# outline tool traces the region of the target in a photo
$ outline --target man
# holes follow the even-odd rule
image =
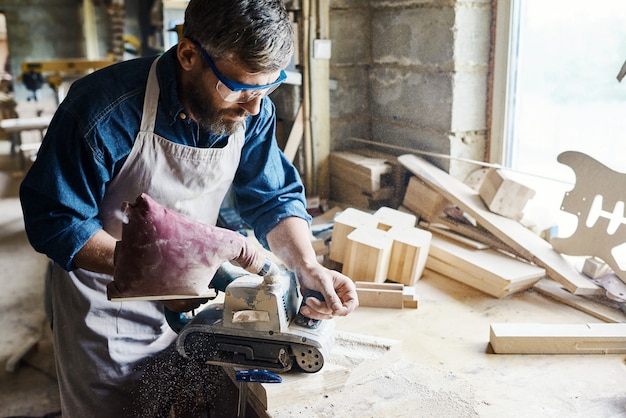
[[[158,389],[140,385],[160,380],[145,374],[162,371],[181,359],[162,358],[176,337],[164,320],[162,302],[112,302],[106,299],[106,286],[114,269],[114,248],[121,231],[120,205],[144,192],[162,204],[204,222],[215,224],[221,202],[231,185],[242,217],[254,228],[256,236],[299,277],[302,288],[321,291],[326,303],[310,297],[301,311],[306,316],[318,319],[347,315],[359,305],[354,285],[348,277],[319,265],[311,245],[302,184],[295,168],[284,159],[275,142],[275,109],[267,94],[279,85],[294,48],[291,24],[280,0],[191,0],[186,11],[183,35],[178,44],[158,58],[143,58],[113,65],[75,82],[52,120],[37,159],[22,184],[20,192],[27,234],[34,248],[54,260],[49,283],[52,295],[54,344],[64,417],[138,416],[137,410],[147,411],[155,405],[132,405],[140,398],[156,403]],[[172,301],[167,306],[180,311],[190,310],[198,304]],[[179,375],[175,366],[169,376]],[[143,390],[143,396],[129,395]]]

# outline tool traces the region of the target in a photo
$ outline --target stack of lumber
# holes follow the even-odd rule
[[[485,243],[498,249],[522,259],[544,269],[547,276],[556,281],[573,294],[584,295],[592,295],[600,293],[602,289],[595,284],[580,272],[561,254],[554,250],[550,244],[515,220],[493,212],[487,206],[477,191],[422,158],[409,154],[398,157],[399,161],[425,186],[441,196],[468,216],[475,221],[475,225],[462,224],[456,220],[449,221],[448,225],[452,228],[458,225],[464,225],[457,231],[463,233],[469,230],[474,232],[471,238],[480,241],[483,237],[488,238]],[[404,200],[416,201],[415,196]],[[501,247],[497,246],[498,241],[505,245]],[[444,218],[440,216],[438,220]]]
[[[432,238],[429,256],[425,267],[475,288],[497,298],[501,298],[513,293],[530,288],[540,279],[545,276],[545,269],[506,255],[492,249],[479,249],[471,248],[447,238],[434,234]]]
[[[383,206],[398,207],[405,188],[404,184],[407,170],[398,162],[396,157],[377,152],[360,149],[359,150],[331,152],[329,160],[330,176],[330,196],[332,200],[340,202],[352,207],[375,210]]]

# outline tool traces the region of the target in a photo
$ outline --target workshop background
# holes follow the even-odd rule
[[[333,188],[331,153],[368,149],[375,158],[400,155],[415,149],[456,179],[465,179],[477,166],[466,161],[498,161],[491,147],[497,7],[503,0],[286,0],[298,37],[298,51],[289,70],[290,80],[271,96],[277,105],[279,144],[294,150],[292,159],[304,178],[308,196],[318,209],[330,201],[371,211],[387,205],[399,208],[409,180],[406,172],[390,183],[392,188],[385,196],[368,195],[365,201]],[[496,322],[597,323],[594,316],[556,302],[531,289],[499,299],[427,268],[415,286],[420,308],[399,310],[362,307],[351,317],[337,320],[339,329],[402,342],[395,359],[377,362],[351,390],[345,388],[271,411],[274,416],[493,416],[626,416],[626,395],[621,387],[625,374],[623,354],[523,355],[494,355],[489,348],[489,325]],[[11,88],[2,92],[2,119],[44,120],[51,115],[71,82],[82,74],[68,70],[68,64],[88,59],[96,68],[114,61],[158,53],[173,44],[186,1],[180,0],[0,0],[5,26],[0,28],[0,71]],[[45,126],[20,131],[0,130],[0,301],[0,416],[60,416],[51,341],[43,307],[43,274],[48,260],[31,249],[25,237],[17,193],[20,180],[34,157]],[[30,89],[23,77],[30,71],[41,76],[31,75]],[[45,63],[49,70],[37,70],[37,64]]]

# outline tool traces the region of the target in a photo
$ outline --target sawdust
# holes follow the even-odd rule
[[[141,405],[141,409],[131,412],[132,416],[137,418],[180,417],[190,418],[206,416],[207,411],[223,409],[224,398],[231,398],[237,394],[233,392],[234,387],[222,367],[209,365],[182,357],[173,346],[151,358],[143,365],[137,368],[137,372],[141,374],[141,382],[132,395],[137,401],[137,405]]]
[[[301,416],[325,418],[332,417],[444,417],[467,418],[478,417],[475,407],[477,403],[474,390],[469,382],[454,373],[401,361],[392,364],[388,367],[371,375],[367,380],[316,398],[312,398],[310,402],[282,410],[273,414],[274,418]],[[365,401],[362,393],[372,394]]]

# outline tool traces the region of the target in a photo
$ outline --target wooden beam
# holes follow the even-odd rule
[[[591,323],[587,324],[554,324],[532,323],[496,323],[490,325],[490,343],[493,350],[496,354],[621,354],[626,353],[626,324]]]

